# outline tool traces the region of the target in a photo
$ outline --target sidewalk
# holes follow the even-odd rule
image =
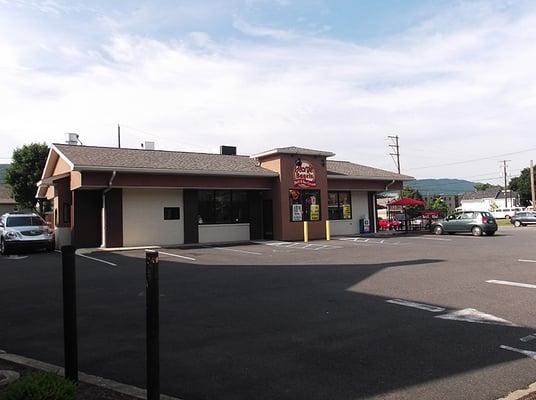
[[[124,384],[100,377],[79,372],[79,381],[76,396],[76,400],[135,400],[146,399],[146,390],[134,386]],[[57,373],[63,376],[63,368],[61,367],[17,355],[6,353],[0,350],[0,370],[9,370],[17,372],[21,377],[36,371],[45,371]],[[181,400],[176,398],[161,394],[160,398],[163,400]],[[6,387],[0,387],[0,396],[4,390]]]

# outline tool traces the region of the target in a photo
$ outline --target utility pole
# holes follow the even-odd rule
[[[530,175],[531,189],[532,209],[534,211],[536,196],[535,186],[534,181],[534,171],[533,160],[531,160],[530,163]]]
[[[504,194],[505,204],[505,208],[508,207],[507,190],[507,162],[512,161],[510,160],[502,160],[503,165],[504,183]]]
[[[393,144],[389,144],[389,147],[395,152],[389,154],[393,159],[396,165],[398,173],[401,174],[400,161],[399,140],[399,136],[397,135],[395,136],[388,136],[389,140],[390,138]]]
[[[120,126],[118,123],[117,127],[118,143],[118,148],[121,148],[121,137]]]

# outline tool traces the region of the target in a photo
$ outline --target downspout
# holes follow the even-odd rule
[[[107,188],[104,189],[102,195],[102,235],[101,233],[102,241],[101,246],[102,248],[106,247],[106,193],[110,191],[113,188],[111,187],[116,174],[116,173],[115,169],[112,173],[110,180],[109,180]]]
[[[392,185],[397,181],[393,179],[390,183],[386,185],[385,190],[386,191],[388,191],[390,186]],[[390,210],[388,206],[387,213],[387,219],[389,220],[391,219]],[[377,219],[377,211],[375,214],[375,218]],[[376,225],[375,224],[375,229],[377,229]],[[376,221],[375,222],[376,224]]]

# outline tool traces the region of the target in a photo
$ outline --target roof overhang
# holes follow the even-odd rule
[[[120,172],[164,174],[182,175],[217,176],[255,177],[260,178],[271,178],[279,176],[279,173],[267,171],[262,173],[251,173],[227,171],[182,170],[170,169],[143,168],[121,167],[87,166],[75,165],[73,169],[74,171],[87,172],[114,172],[112,171]]]
[[[337,175],[329,175],[328,173],[327,177],[328,179],[341,180],[363,180],[386,181],[408,181],[415,180],[415,178],[411,177],[386,177],[378,176],[374,177],[366,176],[359,176]]]
[[[309,149],[302,149],[290,150],[283,148],[278,148],[270,150],[261,153],[255,154],[250,156],[250,158],[261,158],[276,154],[299,155],[311,156],[324,157],[331,157],[335,156],[335,153],[324,151],[315,150]]]

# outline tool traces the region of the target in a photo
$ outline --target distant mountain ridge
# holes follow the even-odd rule
[[[420,179],[408,182],[405,183],[405,186],[411,187],[419,191],[422,195],[439,194],[444,194],[451,195],[460,194],[465,192],[474,191],[474,187],[475,183],[466,180],[458,179],[451,179],[445,178],[443,179]]]

